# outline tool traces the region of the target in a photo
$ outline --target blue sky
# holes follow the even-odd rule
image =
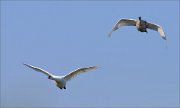
[[[1,1],[1,106],[8,107],[41,107],[45,106],[54,107],[139,107],[161,107],[165,106],[170,107],[175,107],[179,105],[179,22],[179,1],[91,1],[41,1]],[[34,71],[22,65],[23,62],[40,67],[56,75],[64,75],[77,68],[95,65],[98,66],[98,69],[80,75],[67,83],[67,90],[59,90],[50,79],[49,81],[46,76],[40,73]],[[147,21],[161,25],[163,28],[167,37],[167,44],[168,48],[165,47],[166,43],[157,32],[148,29],[148,34],[144,33],[138,32],[135,27],[123,27],[112,34],[112,38],[108,38],[108,34],[111,30],[114,24],[121,18],[129,18],[136,19],[140,16]]]

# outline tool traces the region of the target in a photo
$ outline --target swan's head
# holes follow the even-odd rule
[[[137,17],[140,19],[138,20],[141,20],[141,16]]]
[[[53,80],[52,76],[48,76],[48,80],[49,79]]]

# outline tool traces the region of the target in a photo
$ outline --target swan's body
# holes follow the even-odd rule
[[[66,75],[62,76],[57,76],[53,75],[46,71],[40,68],[32,66],[33,65],[23,64],[26,66],[36,71],[41,72],[48,76],[48,79],[54,80],[56,84],[57,87],[61,89],[64,89],[62,88],[66,89],[66,82],[70,80],[79,74],[83,72],[89,71],[90,70],[98,68],[96,66],[92,66],[83,68],[79,68],[73,71]]]
[[[132,19],[120,19],[115,25],[112,30],[109,34],[110,37],[112,33],[112,32],[116,31],[118,29],[123,26],[136,26],[137,30],[141,32],[146,32],[147,34],[147,28],[153,30],[154,30],[160,33],[160,35],[165,41],[166,39],[166,37],[162,27],[156,24],[150,23],[144,20],[143,19],[142,21],[140,16],[138,20]]]

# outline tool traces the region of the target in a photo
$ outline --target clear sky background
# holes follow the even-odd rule
[[[26,107],[41,107],[45,106],[54,107],[130,107],[170,107],[175,107],[179,105],[179,22],[179,1],[91,1],[41,1],[1,1],[1,106]],[[108,35],[115,23],[122,18],[129,18],[136,19],[140,16],[147,21],[161,25],[163,28],[167,37],[167,44],[168,48],[166,48],[166,41],[161,38],[158,32],[148,30],[148,34],[144,33],[138,32],[135,27],[123,27],[112,34],[111,39]],[[77,68],[96,65],[100,68],[80,75],[68,82],[66,90],[61,90],[50,80],[43,74],[30,69],[22,65],[23,62],[42,68],[56,75],[64,75]]]

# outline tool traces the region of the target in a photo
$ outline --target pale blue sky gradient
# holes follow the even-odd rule
[[[102,1],[66,1],[38,1],[34,2],[28,1],[1,1],[1,106],[26,107],[38,107],[42,106],[57,107],[134,107],[159,107],[166,106],[175,107],[179,105],[179,22],[179,1]],[[148,29],[148,34],[144,33],[138,32],[135,27],[123,27],[112,34],[112,38],[108,38],[108,34],[111,30],[114,24],[121,18],[129,18],[136,19],[140,16],[146,20],[163,26],[167,39],[168,48],[165,47],[166,42],[162,39],[158,33]],[[30,69],[22,65],[23,62],[40,67],[56,75],[64,75],[79,67],[84,67],[94,65],[98,65],[98,69],[80,75],[67,83],[67,90],[59,90],[50,79],[49,81],[46,76]]]

